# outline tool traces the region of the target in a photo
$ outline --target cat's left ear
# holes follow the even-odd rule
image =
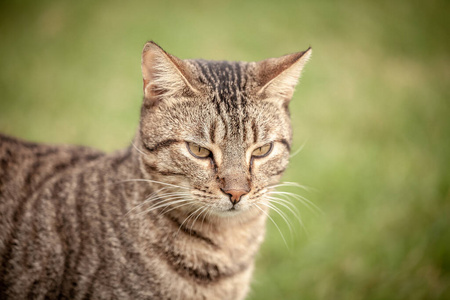
[[[150,41],[144,46],[141,65],[143,78],[144,99],[153,105],[164,99],[189,94],[194,94],[198,92],[195,86],[195,82],[189,65],[182,60],[166,52],[158,45],[152,41]]]
[[[312,51],[311,47],[305,51],[291,54],[276,58],[272,58],[257,62],[257,73],[259,84],[259,90],[256,94],[266,98],[280,98],[286,100],[290,100],[293,94],[304,66],[311,56]]]

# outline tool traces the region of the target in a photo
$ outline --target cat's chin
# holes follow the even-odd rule
[[[224,211],[220,212],[223,216],[227,217],[231,217],[241,215],[247,213],[245,212],[249,213],[248,212],[247,210],[237,209],[233,207],[229,209]]]
[[[233,208],[219,210],[219,209],[213,211],[211,214],[212,219],[214,219],[220,222],[222,220],[227,220],[231,219],[244,221],[251,218],[255,217],[256,215],[260,215],[261,213],[259,210],[248,207],[243,208],[241,207],[231,207]]]

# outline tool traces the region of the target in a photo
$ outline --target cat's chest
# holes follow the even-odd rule
[[[251,224],[247,224],[248,230],[241,229],[239,232],[225,229],[212,232],[200,227],[192,230],[181,229],[174,220],[160,219],[149,225],[142,227],[140,231],[141,241],[145,241],[146,245],[141,252],[149,272],[160,278],[158,282],[160,291],[165,291],[169,299],[242,299],[247,291],[253,269],[254,257],[264,237],[264,219],[258,219]]]

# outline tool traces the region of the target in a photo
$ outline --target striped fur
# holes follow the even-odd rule
[[[249,290],[254,258],[263,239],[267,209],[265,195],[272,185],[277,183],[288,162],[291,140],[291,130],[287,105],[302,67],[310,54],[310,50],[275,59],[254,63],[195,60],[181,60],[167,53],[150,41],[144,48],[142,66],[144,81],[144,101],[141,113],[140,129],[130,148],[110,154],[83,147],[39,145],[0,135],[0,299],[27,299],[243,299]],[[206,148],[212,153],[206,158],[195,157],[188,148],[187,141]],[[263,157],[255,157],[251,152],[268,143],[272,144],[270,153]],[[228,191],[242,190],[246,191],[237,203],[232,202]]]

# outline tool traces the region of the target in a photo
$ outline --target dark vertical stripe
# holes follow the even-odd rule
[[[84,238],[84,227],[89,224],[86,223],[88,222],[84,222],[83,213],[84,197],[85,186],[84,177],[83,173],[79,173],[76,180],[76,185],[73,189],[77,192],[75,198],[75,208],[77,224],[78,234],[79,234],[78,239],[80,243],[78,248],[79,249],[75,250],[76,254],[74,254],[75,258],[74,263],[69,271],[68,279],[63,280],[69,285],[69,289],[68,294],[70,299],[74,299],[77,294],[77,283],[80,279],[80,277],[75,270],[76,266],[78,266],[82,258],[85,246],[86,241]]]
[[[32,223],[32,237],[26,242],[34,244],[33,246],[41,244],[44,242],[42,235],[47,236],[48,233],[45,227],[47,222],[46,211],[44,211],[45,201],[50,202],[55,192],[55,184],[49,188],[50,190],[46,189],[38,196],[33,204],[32,209],[33,214],[31,220],[24,220]],[[45,246],[39,249],[38,253],[34,253],[30,251],[25,250],[26,258],[25,256],[23,266],[32,265],[35,261],[29,261],[29,254],[34,259],[38,258],[41,271],[37,276],[35,270],[33,270],[34,283],[29,288],[27,294],[27,299],[35,299],[41,294],[43,289],[47,292],[51,274],[48,269],[48,262],[51,258],[47,255],[50,254]],[[50,268],[55,267],[57,266],[50,266]]]
[[[68,233],[68,228],[66,227],[68,222],[64,217],[64,213],[68,213],[68,209],[71,209],[67,205],[66,201],[70,197],[69,192],[74,192],[71,190],[69,190],[68,182],[63,179],[61,179],[54,185],[60,187],[60,191],[64,190],[64,195],[54,193],[52,197],[55,203],[56,217],[56,224],[55,226],[59,236],[63,249],[64,262],[63,267],[62,273],[59,279],[58,290],[54,292],[60,297],[63,293],[64,280],[69,267],[70,259],[70,249],[74,246],[69,246],[69,243],[72,244],[73,240]],[[56,191],[57,189],[53,190]]]
[[[245,75],[245,78],[242,78],[243,82],[243,84],[241,88],[243,92],[244,90],[245,94],[247,89],[247,84],[249,75],[248,68],[248,64],[241,65],[241,67],[243,68],[241,74],[242,77],[242,74]]]
[[[11,262],[15,257],[19,253],[24,250],[20,244],[20,240],[23,223],[24,216],[26,213],[29,202],[33,200],[36,201],[36,197],[32,197],[30,192],[29,187],[22,190],[22,194],[14,200],[18,202],[18,205],[15,207],[10,228],[10,233],[8,237],[6,237],[4,241],[5,245],[4,251],[0,254],[2,258],[2,265],[0,270],[0,274],[4,279],[1,280],[0,288],[0,292],[7,291],[7,280],[11,280],[10,273],[5,270],[11,270]],[[11,162],[12,164],[16,163],[15,158],[10,151],[11,157]],[[15,246],[20,247],[20,251],[16,253],[14,250]],[[25,259],[28,259],[28,254],[29,253],[25,252]],[[33,165],[31,170],[34,170]]]
[[[201,74],[202,72],[203,77],[208,84],[212,86],[215,86],[215,82],[213,78],[210,75],[209,77],[210,73],[209,69],[206,68],[204,64],[204,61],[199,61],[198,60],[197,65],[201,70]]]
[[[215,142],[216,138],[215,133],[217,125],[217,120],[213,120],[215,121],[211,122],[209,130],[209,134],[210,140],[212,144],[215,144],[216,140]]]
[[[39,169],[41,166],[41,161],[39,160],[35,160],[30,169],[27,173],[28,173],[25,179],[25,182],[24,182],[27,192],[27,194],[31,194],[31,189],[33,185],[33,177],[37,174]]]
[[[241,90],[241,86],[242,80],[241,76],[242,76],[241,72],[241,68],[239,63],[235,63],[234,66],[235,66],[236,78],[236,84],[235,88],[239,90]]]
[[[107,238],[107,230],[106,226],[107,220],[107,216],[104,208],[102,204],[105,200],[104,185],[105,187],[103,176],[97,172],[93,175],[95,175],[95,189],[92,191],[97,192],[90,197],[96,202],[99,215],[97,214],[98,219],[100,228],[95,228],[101,230],[100,236],[96,233],[95,238],[97,251],[106,251],[106,253],[102,253],[98,256],[99,258],[99,263],[89,283],[85,297],[85,299],[90,299],[94,295],[95,287],[97,282],[100,278],[100,272],[107,269],[108,264],[114,264],[115,258],[108,256],[108,252],[109,248],[106,242]],[[114,160],[112,167],[115,172],[116,170],[117,166],[121,164],[129,155],[131,152],[129,148],[125,154],[117,159]],[[92,183],[92,177],[91,180]]]
[[[252,120],[252,124],[253,138],[253,142],[256,143],[258,141],[259,137],[259,129],[257,125],[255,120]]]
[[[126,264],[122,264],[118,274],[121,278],[120,282],[126,292],[130,295],[129,299],[137,299],[142,298],[138,291],[142,290],[146,290],[150,285],[154,286],[153,290],[155,299],[160,299],[158,291],[157,280],[146,269],[145,259],[134,245],[136,237],[132,234],[128,226],[133,226],[126,222],[130,222],[127,217],[123,218],[127,212],[127,207],[126,202],[130,195],[125,195],[123,185],[134,185],[130,189],[132,192],[135,183],[131,182],[120,184],[116,184],[108,185],[108,201],[111,206],[106,210],[110,216],[111,229],[120,244],[119,250],[124,258],[127,260]],[[128,282],[128,276],[132,274],[141,279],[141,281],[133,284]],[[115,203],[120,203],[120,207]]]

